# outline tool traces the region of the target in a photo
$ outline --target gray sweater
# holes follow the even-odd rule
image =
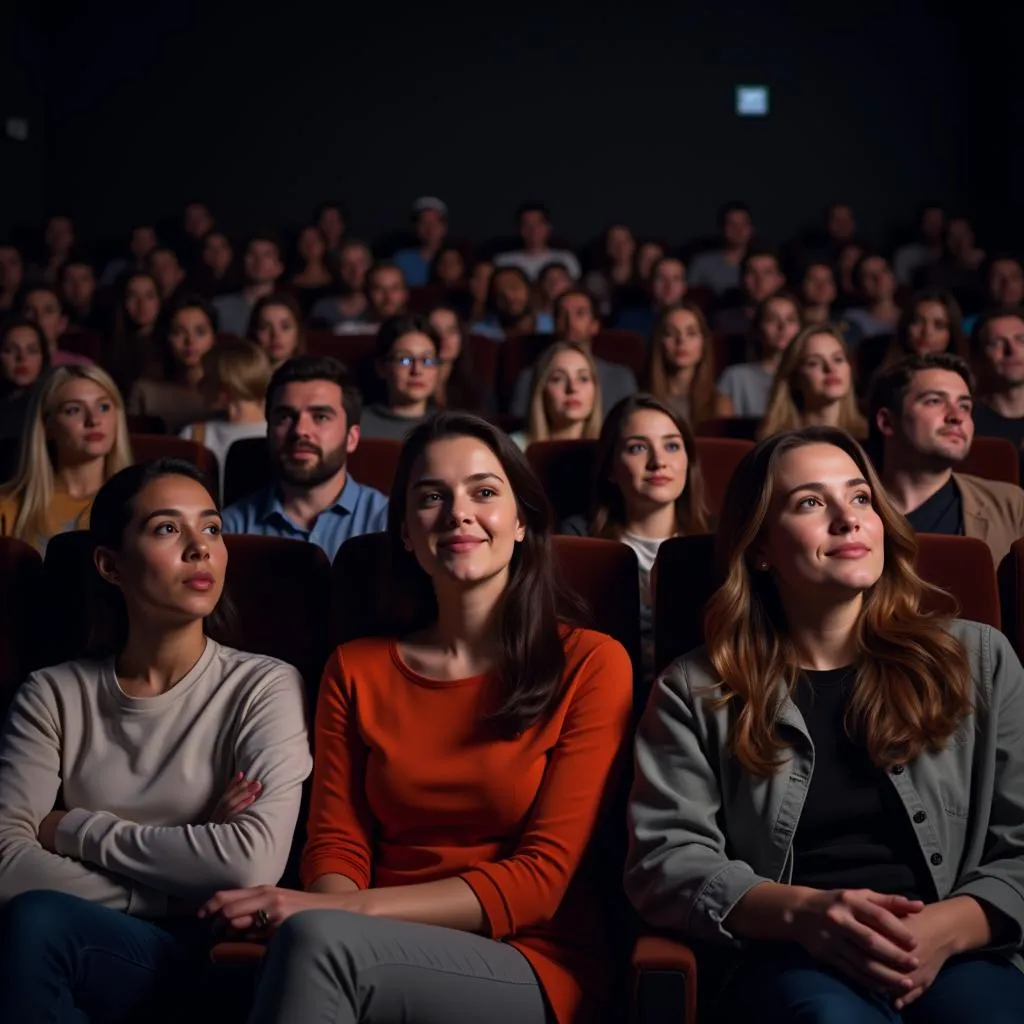
[[[147,698],[130,698],[119,687],[111,660],[70,662],[33,673],[18,690],[0,740],[0,904],[29,889],[58,890],[143,918],[166,915],[168,895],[199,902],[219,889],[278,883],[284,871],[299,810],[301,787],[311,768],[301,677],[293,667],[272,658],[240,652],[208,640],[205,651],[191,671],[167,693]],[[237,771],[264,785],[253,805],[224,824],[209,823],[211,813]],[[56,854],[41,848],[37,836],[40,823],[60,798],[67,813],[56,830]]]
[[[628,896],[647,923],[696,939],[738,945],[725,920],[735,905],[753,887],[763,881],[790,883],[793,865],[792,844],[813,769],[813,746],[796,704],[785,698],[779,726],[792,741],[792,760],[773,776],[761,778],[750,775],[729,752],[729,711],[711,707],[716,679],[703,647],[675,661],[656,682],[639,730],[636,747],[636,772],[630,804],[630,850],[625,877]],[[977,693],[977,711],[966,719],[940,752],[924,754],[903,769],[896,767],[888,776],[905,810],[940,899],[969,894],[1000,910],[1015,926],[1000,950],[1024,970],[1019,948],[1024,940],[1024,670],[1006,638],[990,626],[955,620],[949,630],[966,648]]]

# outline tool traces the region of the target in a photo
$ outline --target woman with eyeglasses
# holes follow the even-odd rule
[[[400,315],[385,320],[379,329],[375,349],[375,369],[384,385],[386,396],[384,401],[373,403],[363,410],[360,424],[362,437],[403,440],[409,432],[422,423],[435,411],[434,395],[438,384],[440,337],[428,319],[418,315]]]

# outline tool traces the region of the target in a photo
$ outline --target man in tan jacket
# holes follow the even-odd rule
[[[988,544],[997,567],[1015,540],[1024,535],[1024,492],[1016,485],[955,472],[955,467],[967,457],[974,436],[973,407],[974,380],[966,361],[946,352],[907,357],[877,377],[872,389],[869,423],[876,449],[882,451],[882,480],[892,500],[917,532],[973,536]]]

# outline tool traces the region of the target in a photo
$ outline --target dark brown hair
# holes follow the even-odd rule
[[[404,443],[390,497],[388,514],[389,562],[384,608],[387,634],[400,637],[436,622],[439,608],[431,579],[404,545],[403,534],[413,470],[428,446],[440,440],[459,436],[476,439],[490,449],[502,465],[517,504],[520,523],[525,527],[525,538],[515,546],[496,624],[500,654],[494,673],[501,694],[498,709],[488,718],[504,735],[513,736],[547,717],[561,696],[566,664],[565,643],[567,626],[582,621],[586,613],[582,601],[562,581],[552,549],[552,511],[542,485],[522,453],[502,430],[471,414],[445,410],[415,429]]]
[[[589,530],[592,536],[619,539],[626,524],[626,504],[621,490],[611,479],[612,468],[627,420],[635,411],[649,410],[661,413],[670,419],[681,435],[687,456],[687,481],[676,503],[676,526],[679,534],[686,535],[705,532],[709,528],[704,496],[704,483],[693,434],[685,420],[667,404],[651,395],[642,393],[621,400],[606,415],[597,444],[593,502]]]
[[[691,300],[685,299],[679,303],[671,305],[663,310],[656,321],[648,349],[644,377],[644,387],[655,397],[665,401],[670,399],[668,384],[670,375],[667,369],[663,342],[668,332],[668,325],[672,315],[683,310],[694,317],[703,340],[702,355],[693,375],[689,394],[690,424],[695,427],[703,421],[714,417],[715,397],[715,364],[714,339],[704,314],[699,305]]]

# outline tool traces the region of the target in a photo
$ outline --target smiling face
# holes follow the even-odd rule
[[[46,436],[56,446],[58,466],[64,467],[76,465],[108,456],[116,443],[118,426],[117,406],[109,393],[98,384],[88,379],[73,379],[58,390],[52,409],[46,417]]]
[[[525,531],[507,474],[497,454],[476,437],[452,436],[429,443],[412,468],[406,496],[406,513],[403,527],[404,543],[434,582],[435,589],[491,584],[501,591],[507,583],[515,545],[524,539]]]
[[[0,346],[0,371],[3,377],[17,389],[26,388],[38,380],[43,370],[45,357],[43,345],[38,332],[31,327],[22,325],[8,329]]]
[[[777,460],[772,486],[772,498],[755,553],[755,562],[766,563],[785,602],[789,598],[805,604],[816,594],[854,596],[877,583],[884,566],[884,526],[873,505],[870,487],[854,460],[844,450],[827,443],[812,443],[782,453]]]
[[[213,499],[201,484],[186,476],[168,475],[153,479],[139,491],[132,504],[132,516],[125,530],[119,551],[98,549],[94,560],[102,576],[123,591],[130,618],[144,616],[147,623],[182,625],[204,619],[212,613],[223,592],[228,558],[221,531],[221,519]]]
[[[649,511],[675,503],[685,490],[689,465],[685,444],[679,429],[669,416],[654,409],[637,409],[623,423],[617,452],[612,465],[611,478],[623,495],[628,518],[639,517]]]
[[[962,461],[969,452],[974,433],[973,404],[968,385],[958,373],[943,369],[926,369],[914,373],[900,410],[881,409],[878,413],[878,427],[888,443],[899,449],[915,462],[936,469],[945,469]]]
[[[805,409],[817,409],[838,401],[850,392],[852,381],[851,368],[844,349],[839,340],[830,334],[823,333],[814,335],[807,339],[802,358],[797,371],[795,383],[803,397]]]

